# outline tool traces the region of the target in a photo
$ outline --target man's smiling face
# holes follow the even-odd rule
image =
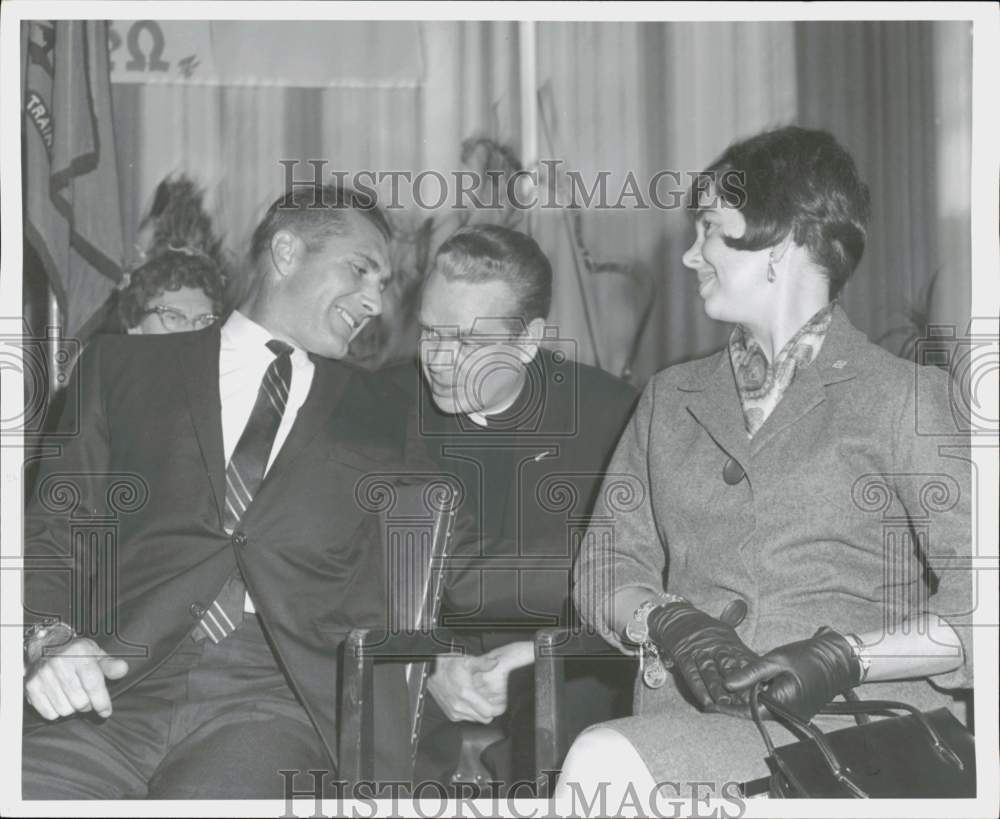
[[[523,382],[525,365],[533,358],[536,348],[535,340],[528,336],[510,285],[499,281],[475,282],[449,279],[436,268],[429,277],[423,290],[419,318],[422,330],[420,349],[421,365],[433,400],[441,411],[450,414],[466,414],[487,411],[515,398]]]
[[[382,312],[382,293],[390,276],[387,242],[374,225],[359,213],[347,213],[341,233],[317,241],[317,245],[301,253],[282,288],[285,333],[296,345],[309,352],[336,359],[346,356],[350,342],[361,330],[369,319]]]

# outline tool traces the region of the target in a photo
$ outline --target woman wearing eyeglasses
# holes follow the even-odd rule
[[[119,292],[117,309],[122,329],[129,334],[151,335],[198,330],[209,326],[217,320],[222,309],[223,279],[216,263],[207,255],[193,250],[172,248],[161,253],[131,273],[127,285]]]

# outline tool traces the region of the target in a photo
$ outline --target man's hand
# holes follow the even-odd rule
[[[502,709],[501,714],[508,709],[508,681],[510,673],[514,670],[534,663],[534,644],[530,641],[518,641],[498,647],[483,655],[484,658],[496,658],[497,664],[492,669],[474,674],[473,679],[478,689],[490,703]]]
[[[61,646],[49,648],[46,653],[28,666],[25,673],[25,698],[43,718],[50,720],[92,710],[102,717],[108,717],[112,712],[112,705],[104,679],[119,679],[127,673],[128,665],[124,660],[111,657],[92,640],[79,637]]]
[[[436,661],[435,671],[428,680],[428,690],[449,719],[453,721],[471,721],[488,723],[506,710],[505,696],[502,704],[484,695],[489,689],[481,676],[495,669],[501,661],[495,656],[439,655]]]

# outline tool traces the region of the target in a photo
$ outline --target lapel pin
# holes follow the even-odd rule
[[[842,369],[847,363],[847,361],[842,359],[834,362],[831,366],[837,369]]]

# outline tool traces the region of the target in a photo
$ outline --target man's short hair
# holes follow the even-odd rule
[[[304,240],[310,252],[321,249],[331,236],[343,234],[347,229],[349,212],[356,212],[368,220],[388,242],[392,237],[391,227],[373,195],[333,184],[323,186],[297,185],[273,202],[254,232],[251,242],[250,258],[255,266],[265,254],[275,234],[281,230],[289,230]]]
[[[435,267],[447,280],[458,280],[476,283],[501,282],[509,286],[515,298],[520,317],[527,323],[537,318],[547,318],[551,306],[552,274],[550,262],[535,241],[524,233],[497,225],[480,225],[461,229],[443,243],[436,254]]]

